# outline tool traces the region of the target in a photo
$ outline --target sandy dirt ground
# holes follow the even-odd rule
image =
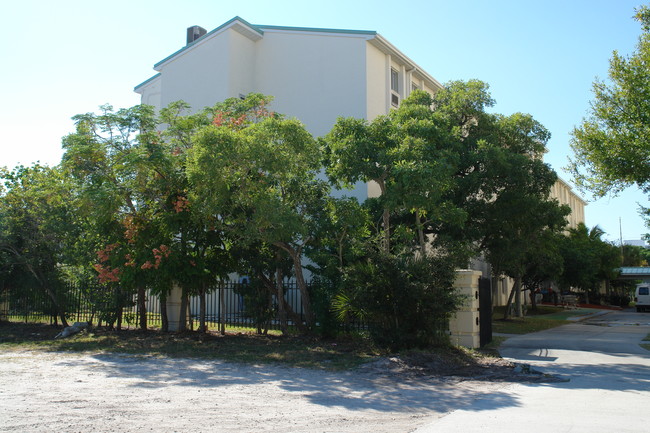
[[[332,372],[264,365],[243,365],[216,361],[103,354],[86,354],[16,351],[0,352],[0,432],[238,432],[409,432],[445,414],[468,406],[472,401],[485,398],[508,405],[516,404],[506,392],[511,383],[384,374],[379,367],[350,372]]]

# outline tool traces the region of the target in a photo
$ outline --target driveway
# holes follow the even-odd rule
[[[491,432],[496,431],[554,432],[646,432],[650,427],[650,352],[638,345],[650,331],[650,313],[613,312],[592,319],[537,333],[511,337],[502,346],[501,355],[517,362],[530,364],[535,369],[565,378],[568,382],[541,384],[513,384],[506,391],[514,399],[511,405],[496,404],[488,397],[477,401],[468,407],[455,411],[416,430],[417,433],[440,432]]]

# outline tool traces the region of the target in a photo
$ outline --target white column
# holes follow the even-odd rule
[[[386,114],[390,113],[391,107],[392,107],[391,102],[391,97],[392,93],[391,86],[391,77],[392,59],[390,54],[386,54],[386,60],[387,64],[386,71],[386,81],[385,92],[384,92],[386,104],[385,105],[385,112]]]
[[[167,312],[168,322],[168,331],[178,331],[179,329],[180,321],[182,290],[177,284],[174,284],[172,289],[167,296],[166,301]]]

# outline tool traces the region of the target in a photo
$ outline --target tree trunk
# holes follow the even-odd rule
[[[188,295],[187,308],[187,315],[189,327],[189,330],[191,331],[195,330],[193,328],[194,322],[192,312],[191,304],[189,296]]]
[[[293,254],[292,259],[293,259],[297,285],[301,293],[302,303],[305,314],[305,321],[308,329],[311,330],[314,324],[314,318],[312,309],[311,304],[310,295],[307,288],[302,268],[301,257],[300,252]]]
[[[383,232],[382,246],[383,250],[386,254],[390,253],[390,212],[389,208],[385,207],[382,215],[384,234]],[[386,191],[385,178],[387,175],[385,172],[379,179],[375,179],[379,186],[380,187],[381,195],[384,196],[386,195]]]
[[[384,232],[383,235],[383,242],[382,246],[384,251],[386,254],[390,253],[390,212],[388,208],[385,208],[382,215]]]
[[[268,335],[268,331],[270,327],[272,317],[270,314],[266,316],[266,319],[264,323],[263,335]],[[267,292],[268,296],[268,301],[267,305],[268,311],[273,311],[273,294],[272,290]]]
[[[296,277],[296,282],[301,294],[303,310],[305,314],[305,322],[308,330],[311,330],[314,324],[314,320],[309,293],[304,278],[301,260],[301,254],[302,248],[295,249],[286,243],[276,242],[275,245],[283,249],[289,254],[293,261],[294,272]]]
[[[221,281],[219,287],[219,292],[220,312],[219,316],[220,334],[225,336],[225,291],[223,281]]]
[[[282,308],[285,312],[287,320],[291,320],[295,325],[298,329],[301,334],[305,334],[308,330],[303,323],[301,316],[294,311],[290,304],[287,303],[284,297],[284,292],[282,286],[282,296],[278,298],[278,309]],[[260,273],[258,276],[263,282],[264,284],[272,290],[273,288],[273,282]],[[280,278],[280,285],[282,281]],[[286,323],[287,327],[288,329],[288,323]]]
[[[277,266],[276,271],[276,294],[278,302],[278,317],[280,324],[280,328],[284,336],[288,333],[287,318],[287,313],[285,307],[284,296],[283,277],[281,268]]]
[[[120,303],[120,306],[119,304],[116,311],[117,319],[117,323],[116,327],[117,331],[121,331],[122,327],[123,315],[123,308]]]
[[[46,279],[41,277],[29,263],[25,262],[25,265],[29,271],[36,279],[40,284],[40,285],[50,298],[52,301],[57,313],[61,320],[61,323],[64,328],[69,326],[65,316],[65,311],[58,301],[56,294],[49,286],[46,282]],[[21,257],[18,252],[12,249],[10,252],[14,253],[17,257]]]
[[[536,289],[532,289],[531,287],[531,310],[533,311],[537,311],[537,300],[536,302],[537,294]]]
[[[179,333],[187,330],[187,317],[188,299],[185,288],[182,288],[181,300],[180,313],[178,329]]]
[[[515,297],[516,295],[515,302],[515,311],[516,317],[523,317],[521,299],[521,290],[522,278],[518,276],[519,277],[515,277],[514,281]]]
[[[418,239],[420,251],[423,256],[426,251],[426,239],[424,233],[422,220],[419,209],[415,211],[415,222],[418,235]]]
[[[167,314],[166,297],[166,292],[165,294],[164,292],[160,294],[160,298],[161,324],[161,331],[164,332],[168,332],[169,328],[169,323]]]
[[[514,283],[511,289],[507,303],[506,303],[504,315],[503,319],[506,320],[510,318],[510,308],[515,292],[515,285]]]
[[[200,312],[199,310],[200,319],[199,332],[204,334],[207,330],[206,323],[206,284],[202,282],[199,295],[200,305]]]
[[[146,296],[146,291],[144,286],[140,286],[138,289],[138,301],[139,321],[139,325],[141,330],[147,330],[147,319]]]

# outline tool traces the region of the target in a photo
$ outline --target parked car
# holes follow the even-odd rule
[[[637,285],[635,295],[635,299],[637,312],[645,311],[650,309],[650,284],[645,283]]]

